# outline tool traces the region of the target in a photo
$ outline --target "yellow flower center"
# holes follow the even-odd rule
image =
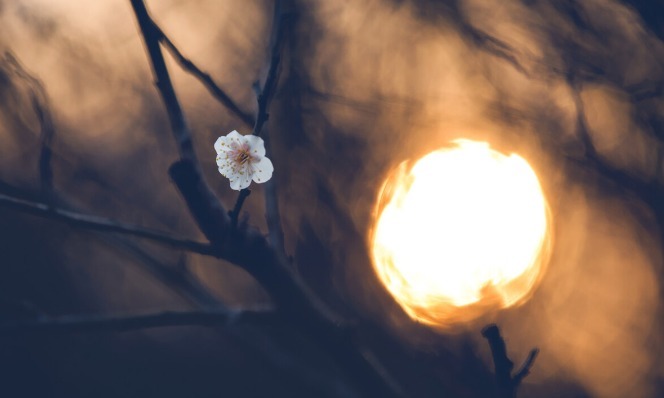
[[[249,160],[250,156],[248,150],[240,150],[236,157],[236,162],[241,163],[239,164],[244,164]]]

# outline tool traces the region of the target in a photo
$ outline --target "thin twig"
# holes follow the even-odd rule
[[[8,334],[46,332],[61,332],[65,333],[101,331],[116,332],[137,330],[153,328],[179,326],[206,326],[231,325],[243,321],[260,321],[268,319],[273,316],[273,311],[264,309],[252,310],[239,309],[235,310],[223,309],[221,310],[184,311],[170,311],[138,315],[110,316],[88,315],[72,315],[56,317],[42,317],[37,319],[12,321],[0,323],[0,334]]]
[[[217,85],[209,74],[203,71],[189,59],[185,57],[157,24],[153,22],[155,28],[160,36],[160,40],[166,48],[183,69],[199,80],[215,99],[216,99],[243,122],[246,126],[251,127],[255,124],[254,118],[249,114],[243,111],[228,94]]]
[[[150,60],[156,85],[166,108],[174,137],[181,157],[185,159],[190,159],[198,166],[190,131],[182,109],[178,100],[159,44],[162,34],[149,15],[143,0],[131,0],[131,4],[135,13]]]
[[[281,1],[277,0],[274,6],[274,16],[273,21],[271,55],[267,77],[262,87],[258,84],[255,85],[257,96],[258,109],[252,133],[251,135],[260,136],[264,125],[269,118],[269,114],[268,110],[278,82],[278,74],[280,63],[280,54],[282,43],[283,33],[285,24],[283,23],[286,16],[281,7],[282,5]],[[232,218],[234,227],[237,223],[237,217],[248,194],[246,188],[239,193],[233,212],[236,218]]]
[[[249,195],[251,194],[251,190],[247,189],[242,189],[239,193],[238,198],[232,211],[229,212],[231,223],[231,228],[234,232],[237,228],[239,215],[244,202]]]
[[[111,232],[140,237],[178,249],[190,251],[205,255],[214,255],[214,249],[208,244],[172,236],[164,233],[133,225],[118,222],[106,218],[78,213],[54,207],[43,203],[35,202],[3,194],[0,193],[0,207],[6,207],[37,216],[62,222],[72,226],[104,232]]]
[[[494,324],[490,324],[482,330],[482,334],[488,341],[491,351],[495,368],[495,374],[498,391],[500,398],[515,398],[517,389],[523,379],[529,372],[539,351],[538,349],[533,349],[530,353],[527,359],[515,376],[511,376],[514,365],[507,355],[505,342],[500,334],[499,328]]]
[[[533,365],[536,358],[539,353],[539,349],[535,348],[530,351],[530,352],[527,358],[524,362],[520,369],[517,371],[513,377],[513,382],[518,385],[530,372],[530,370]]]

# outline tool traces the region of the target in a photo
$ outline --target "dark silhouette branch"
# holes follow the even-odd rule
[[[152,230],[133,225],[117,222],[106,218],[78,213],[54,207],[47,204],[21,199],[0,193],[0,207],[5,207],[9,208],[40,217],[62,222],[71,226],[104,232],[117,233],[144,238],[177,249],[190,251],[205,255],[215,255],[212,247],[208,244],[171,236],[165,233]]]
[[[192,160],[197,165],[197,161],[190,132],[182,109],[177,98],[160,46],[160,41],[162,38],[162,33],[150,17],[143,1],[141,0],[130,0],[138,22],[150,61],[156,86],[166,108],[167,114],[170,122],[172,133],[175,139],[181,157]]]
[[[329,392],[332,396],[359,397],[348,384],[335,376],[319,372],[297,358],[293,357],[277,344],[273,343],[261,328],[247,328],[247,323],[241,322],[244,327],[240,330],[232,328],[225,331],[225,336],[232,338],[234,342],[244,349],[266,360],[277,371],[284,371],[290,374],[296,374],[304,382],[323,391]],[[223,311],[223,303],[198,282],[195,276],[186,269],[169,267],[154,258],[134,242],[123,236],[101,235],[102,241],[127,253],[138,261],[132,263],[137,265],[175,294],[183,298],[195,308],[200,308],[194,312]],[[25,197],[41,194],[22,190],[0,181],[0,190],[9,195]],[[61,326],[28,325],[28,328],[37,332],[70,332],[75,330]],[[61,198],[57,198],[58,205],[73,211],[77,210]],[[103,328],[100,323],[98,328],[92,325],[85,331],[111,331],[107,328]],[[5,325],[10,329],[18,329],[22,335],[25,329],[15,323]],[[54,318],[40,318],[41,322]],[[34,320],[27,323],[33,323],[38,320]],[[270,318],[267,313],[265,319]],[[13,333],[9,329],[6,333]]]
[[[179,312],[173,311],[139,315],[115,316],[81,315],[74,315],[55,317],[42,317],[38,319],[11,321],[0,323],[0,334],[50,333],[55,332],[67,333],[76,332],[90,332],[97,331],[120,332],[153,328],[181,326],[227,326],[242,322],[249,322],[264,321],[273,317],[273,312],[267,309],[249,310],[240,309],[236,310],[223,309],[218,310],[184,311]]]
[[[210,75],[199,68],[192,61],[185,57],[169,38],[164,33],[154,21],[152,21],[153,25],[159,34],[161,43],[163,44],[182,68],[200,81],[210,94],[229,110],[233,114],[239,118],[247,127],[252,127],[255,123],[254,118],[249,114],[243,111],[228,94],[225,93],[214,81]]]
[[[522,65],[518,58],[516,50],[511,46],[505,42],[493,36],[488,33],[474,27],[470,23],[464,22],[461,25],[461,31],[467,35],[477,47],[496,57],[502,59],[510,64],[518,71],[528,77],[530,77],[530,75],[526,68]]]
[[[204,181],[193,152],[191,138],[165,66],[159,46],[158,37],[142,0],[131,0],[146,46],[159,91],[164,101],[176,141],[179,146],[182,159],[171,166],[169,172],[199,227],[215,248],[218,256],[240,266],[252,275],[269,293],[281,314],[290,322],[315,339],[349,376],[358,381],[357,385],[368,396],[392,397],[399,395],[389,387],[394,383],[389,383],[362,354],[345,328],[340,328],[340,321],[316,300],[280,256],[274,252],[263,235],[253,230],[232,231],[230,220],[222,205]],[[273,57],[265,87],[258,102],[264,103],[265,114],[262,121],[257,120],[258,133],[267,118],[267,103],[275,82],[279,57]]]
[[[251,194],[251,190],[245,188],[240,191],[237,199],[233,209],[229,212],[229,216],[231,221],[231,229],[236,230],[237,228],[239,215],[242,207],[247,197]]]
[[[282,8],[282,1],[275,1],[272,34],[271,43],[272,41],[270,62],[266,80],[262,86],[257,82],[254,87],[256,89],[258,108],[257,114],[253,130],[251,135],[260,136],[264,125],[269,118],[269,106],[277,86],[280,61],[280,54],[285,25],[284,21],[288,16]],[[233,226],[237,226],[237,220],[243,204],[246,198],[249,195],[247,187],[239,193],[231,218]]]
[[[517,385],[519,385],[525,377],[529,374],[532,367],[536,358],[539,353],[539,349],[535,348],[530,351],[528,356],[519,370],[515,374],[513,377],[513,382]]]
[[[286,26],[285,21],[289,16],[281,7],[281,1],[275,1],[275,15],[273,33],[270,63],[267,76],[264,83],[257,91],[257,97],[258,108],[257,115],[252,134],[260,137],[264,125],[269,118],[269,114],[268,109],[277,87],[281,55],[280,55],[284,33],[284,30]]]
[[[486,327],[482,330],[482,334],[488,341],[492,354],[495,370],[495,376],[498,389],[498,394],[500,398],[515,398],[518,387],[524,378],[529,372],[539,351],[537,348],[533,349],[519,371],[512,377],[512,372],[514,365],[507,355],[505,343],[500,333],[499,329],[494,323]]]

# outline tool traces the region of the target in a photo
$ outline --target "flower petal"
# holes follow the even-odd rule
[[[236,150],[242,146],[245,142],[245,137],[240,134],[235,130],[234,130],[226,136],[227,142],[229,146],[232,150]]]
[[[236,173],[232,174],[232,176],[229,176],[231,188],[235,190],[240,190],[246,188],[250,185],[251,181],[251,176],[250,169],[245,166]]]
[[[228,134],[227,134],[226,138],[227,137],[230,139],[235,139],[242,138],[243,136],[235,130],[234,130]]]
[[[274,168],[272,162],[267,157],[263,157],[260,161],[251,165],[252,169],[253,169],[252,178],[256,183],[263,183],[269,180],[272,176]]]
[[[223,151],[227,144],[226,141],[226,137],[224,136],[222,136],[218,138],[214,144],[214,148],[216,151],[218,153]]]
[[[265,155],[266,151],[264,146],[264,142],[262,138],[252,135],[243,136],[249,145],[250,151],[250,155],[255,158],[261,158]]]
[[[216,162],[218,167],[221,174],[225,176],[232,172],[233,167],[235,167],[235,164],[231,155],[231,151],[223,151],[218,153],[216,158]]]
[[[226,164],[219,165],[218,169],[219,171],[224,177],[231,178],[235,173],[233,169],[232,164],[224,163]]]
[[[226,136],[222,136],[217,139],[214,145],[214,147],[217,153],[227,150],[234,149],[231,145],[234,141],[238,143],[243,140],[243,136],[239,134],[236,130],[234,130]]]

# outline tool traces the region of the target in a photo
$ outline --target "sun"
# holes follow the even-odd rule
[[[550,216],[547,203],[537,175],[527,161],[515,154],[506,155],[491,148],[488,143],[457,139],[451,146],[427,154],[410,167],[405,163],[395,170],[385,183],[378,200],[375,224],[370,235],[371,254],[376,274],[393,297],[411,317],[427,324],[444,327],[475,319],[490,311],[515,305],[524,301],[533,290],[544,268],[550,245]]]

